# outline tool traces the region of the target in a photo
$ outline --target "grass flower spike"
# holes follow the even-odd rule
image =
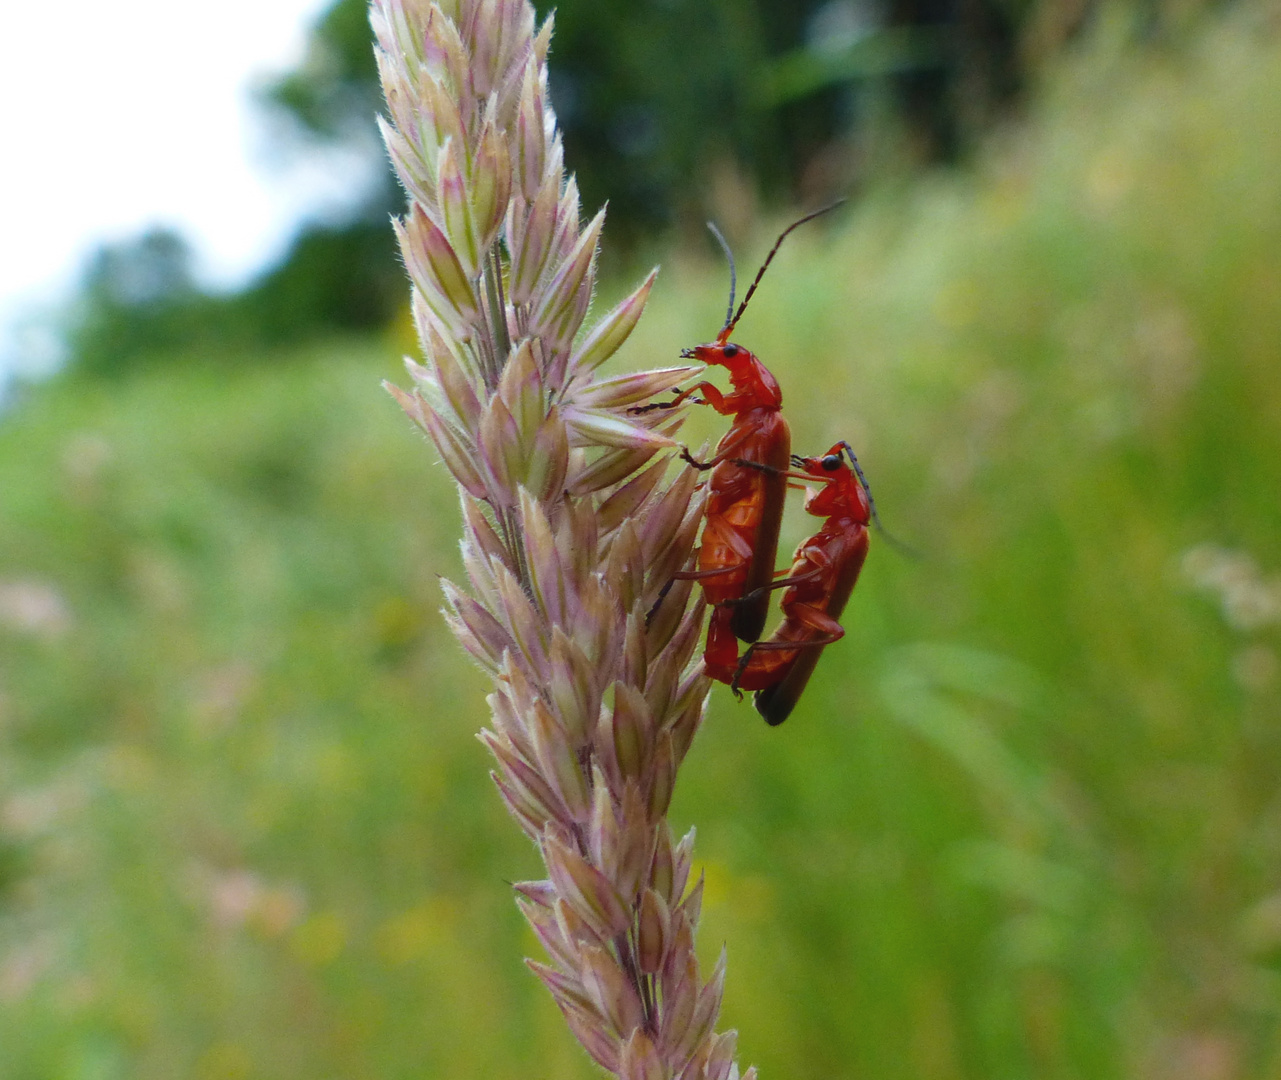
[[[410,204],[397,229],[425,363],[407,362],[414,389],[388,388],[432,441],[461,490],[466,588],[445,583],[449,623],[464,647],[493,677],[490,726],[479,735],[496,760],[493,778],[511,815],[541,850],[548,877],[517,885],[518,903],[548,955],[528,964],[550,991],[578,1040],[602,1067],[628,1080],[738,1080],[734,1032],[715,1033],[724,979],[724,955],[705,979],[693,953],[703,887],[690,883],[693,834],[676,841],[665,819],[677,772],[704,714],[708,687],[696,659],[703,612],[687,581],[676,581],[651,619],[646,616],[692,552],[702,509],[692,471],[666,479],[681,410],[632,415],[627,407],[678,384],[695,370],[684,366],[604,378],[597,372],[627,338],[643,309],[655,275],[587,330],[604,210],[583,226],[576,183],[564,170],[562,145],[546,92],[551,19],[538,28],[527,0],[374,0],[372,16],[389,115],[382,132]]]

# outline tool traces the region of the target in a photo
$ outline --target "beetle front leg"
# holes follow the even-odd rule
[[[682,391],[673,390],[674,396],[670,402],[652,402],[645,405],[631,407],[627,410],[629,414],[637,415],[660,409],[667,410],[675,408],[697,393],[702,393],[704,398],[695,398],[696,403],[711,405],[719,411],[724,402],[724,396],[713,384],[704,382],[696,384]]]

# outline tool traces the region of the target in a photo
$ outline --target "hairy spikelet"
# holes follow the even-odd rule
[[[655,274],[587,329],[604,210],[582,223],[576,183],[564,171],[562,146],[546,91],[551,19],[538,28],[528,0],[373,0],[372,17],[388,113],[382,133],[410,203],[396,229],[409,278],[423,362],[407,361],[413,389],[388,388],[430,439],[461,490],[466,588],[446,583],[447,619],[463,646],[493,678],[490,726],[479,735],[496,760],[493,778],[506,807],[544,856],[548,879],[517,885],[519,906],[546,950],[547,962],[529,961],[587,1052],[604,1068],[628,1080],[738,1080],[734,1032],[714,1032],[723,987],[724,957],[704,980],[693,952],[702,883],[687,891],[694,834],[676,842],[665,819],[676,772],[703,717],[708,688],[696,662],[703,603],[671,575],[689,561],[702,506],[692,473],[666,474],[681,410],[629,413],[628,406],[673,387],[695,371],[684,366],[602,378],[598,371],[625,341],[644,308]]]

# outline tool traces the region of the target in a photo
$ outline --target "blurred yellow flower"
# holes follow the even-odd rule
[[[348,930],[341,916],[333,911],[324,911],[310,917],[296,928],[290,939],[291,950],[297,959],[310,966],[322,967],[332,963],[340,956],[346,946]]]

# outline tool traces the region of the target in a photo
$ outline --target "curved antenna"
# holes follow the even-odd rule
[[[870,486],[853,450],[848,442],[842,441],[840,445],[849,458],[853,469],[867,497],[871,520],[884,540],[903,555],[915,559],[923,558],[920,551],[905,543],[887,531],[880,520]]]
[[[871,519],[880,531],[884,532],[884,528],[877,513],[874,498],[870,490],[870,486],[853,450],[848,441],[842,441],[839,445],[843,448],[851,463],[853,469],[867,497],[868,501]]]
[[[709,220],[705,223],[722,248],[728,261],[730,272],[730,288],[725,327],[730,327],[733,313],[736,288],[736,270],[734,256],[728,243],[713,221]]]
[[[728,319],[717,340],[722,343],[726,341],[744,312],[750,300],[785,238],[798,227],[842,205],[846,200],[842,198],[802,217],[791,224],[781,233],[765,260],[735,313]]]

